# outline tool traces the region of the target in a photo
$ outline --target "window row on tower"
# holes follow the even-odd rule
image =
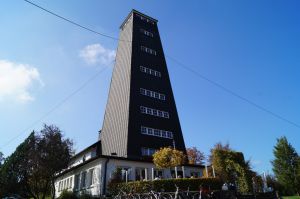
[[[140,88],[140,93],[143,95],[154,98],[161,100],[165,100],[165,95],[154,91],[149,90],[142,88]]]
[[[155,50],[154,50],[150,48],[143,46],[141,46],[141,50],[144,52],[148,53],[152,55],[155,55],[156,57],[157,53]]]
[[[173,139],[173,132],[169,131],[168,131],[157,129],[141,126],[141,133],[147,135],[161,137],[166,138]]]
[[[169,117],[169,113],[164,111],[159,110],[147,107],[141,106],[140,105],[140,109],[141,113],[146,114],[147,114],[159,117],[166,118],[168,119]]]
[[[155,70],[142,66],[140,66],[140,71],[146,73],[157,77],[161,77],[161,72]]]
[[[140,31],[140,32],[149,37],[152,37],[153,39],[154,35],[153,33],[141,28]]]
[[[146,21],[146,22],[151,24],[154,25],[155,23],[155,22],[145,17],[138,14],[135,15],[138,16],[142,21]]]

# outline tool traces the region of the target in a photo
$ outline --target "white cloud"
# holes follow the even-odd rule
[[[99,43],[95,44],[93,44],[85,46],[80,52],[79,55],[86,63],[90,65],[94,65],[98,64],[105,65],[107,66],[112,64],[112,63],[115,58],[115,54],[116,54],[114,50],[111,50],[106,48]]]
[[[35,85],[43,86],[43,82],[41,81],[40,76],[38,69],[29,65],[16,63],[5,60],[0,60],[0,101],[5,100],[3,99],[9,100],[13,100],[17,102],[25,103],[34,100],[34,98],[30,92],[30,88],[31,88]]]

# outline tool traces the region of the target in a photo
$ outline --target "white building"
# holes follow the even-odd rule
[[[82,193],[88,193],[97,196],[108,194],[106,192],[106,187],[117,168],[122,169],[122,178],[125,183],[127,175],[127,181],[146,180],[153,180],[156,178],[175,178],[175,169],[157,169],[151,161],[144,161],[112,156],[101,155],[101,141],[97,142],[74,156],[68,168],[57,175],[56,182],[55,180],[56,197],[59,197],[63,190],[72,191],[79,194]],[[177,168],[177,177],[199,177],[203,176],[204,167],[200,165],[187,165]]]

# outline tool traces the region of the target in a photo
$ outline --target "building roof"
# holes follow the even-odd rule
[[[155,19],[136,10],[134,9],[132,9],[132,10],[128,15],[123,22],[120,27],[121,30],[122,28],[127,21],[133,13],[138,14],[146,18],[155,22],[156,23],[159,21]]]
[[[97,153],[100,148],[100,151],[98,152],[101,152],[101,140],[100,140],[98,141],[84,149],[73,156],[71,157],[71,161],[75,159],[79,156],[83,154],[91,149],[97,147],[98,145],[99,149],[97,149]]]

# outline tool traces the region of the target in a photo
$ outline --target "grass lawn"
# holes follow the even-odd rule
[[[283,196],[283,199],[300,199],[300,196]]]

